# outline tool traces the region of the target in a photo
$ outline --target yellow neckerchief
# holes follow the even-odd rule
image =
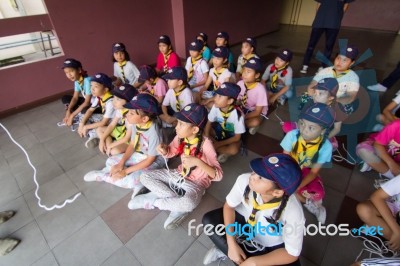
[[[247,56],[242,55],[242,59],[241,66],[240,74],[242,74],[243,70],[243,66],[247,63],[247,61],[256,56],[254,55],[256,54],[250,54]]]
[[[84,79],[83,75],[80,75],[79,79],[77,80],[79,87],[80,85],[81,91],[84,97],[86,97],[86,95],[84,89]]]
[[[158,80],[158,77],[156,77],[153,81],[152,83],[151,81],[151,88],[149,92],[150,92],[150,94],[154,96],[155,92],[154,87],[156,84]]]
[[[113,98],[113,96],[108,90],[100,99],[101,109],[102,107],[102,113],[106,112],[105,111],[105,106],[106,102]]]
[[[345,71],[342,71],[344,72],[338,74],[336,71],[337,70],[333,68],[332,71],[333,69],[333,77],[337,79],[341,77],[346,75],[346,74],[350,72],[350,69],[349,69]]]
[[[127,62],[125,59],[123,62],[118,62],[118,64],[121,70],[122,78],[123,83],[126,83],[126,79],[123,67],[126,66]]]
[[[228,108],[227,112],[222,111],[221,107],[220,110],[219,108],[222,117],[223,117],[224,120],[223,121],[221,124],[222,130],[223,128],[222,133],[222,139],[225,139],[226,136],[225,131],[226,123],[232,111],[235,110],[234,105],[230,105]]]
[[[201,51],[201,54],[203,54],[206,49],[206,47],[208,46],[204,45]]]
[[[273,89],[276,89],[277,87],[278,80],[279,74],[279,73],[285,69],[290,65],[288,64],[286,64],[286,65],[280,68],[277,68],[271,79],[271,83],[270,87]]]
[[[143,132],[147,131],[152,125],[153,123],[152,121],[148,121],[144,126],[136,125],[136,132],[133,143],[134,151],[135,152],[141,152],[140,149],[140,136],[141,136]]]
[[[174,88],[174,93],[176,100],[176,109],[178,112],[182,109],[181,108],[179,100],[179,96],[186,87],[187,86],[183,85],[179,88],[178,92],[177,90],[176,92]]]
[[[194,67],[196,63],[200,61],[203,57],[201,53],[199,56],[195,58],[191,57],[191,65],[189,71],[188,80],[190,81],[192,79],[194,71]]]
[[[257,193],[253,191],[252,196],[251,202],[253,207],[252,212],[249,217],[247,221],[247,223],[254,227],[256,223],[255,217],[256,219],[256,213],[261,210],[272,209],[278,207],[281,203],[281,201],[276,202],[272,203],[266,203],[259,205],[256,199],[257,197]]]
[[[183,154],[188,155],[192,154],[191,153],[191,149],[190,149],[192,145],[194,145],[198,144],[200,138],[196,137],[191,140],[188,140],[186,137],[184,140],[185,145],[184,146]],[[182,170],[181,175],[184,176],[189,175],[190,171],[190,169],[187,169],[183,164],[182,166]]]
[[[319,147],[322,143],[323,138],[324,137],[320,136],[316,139],[310,142],[306,142],[301,135],[300,135],[296,143],[293,145],[291,153],[290,152],[291,157],[295,159],[298,163],[301,168],[311,166],[311,161],[315,154],[319,151]],[[297,148],[295,151],[296,145],[297,143]]]
[[[220,85],[221,85],[219,81],[218,80],[220,75],[224,72],[226,68],[222,67],[221,67],[219,71],[218,71],[215,67],[213,72],[215,76],[215,81],[213,81],[214,86],[214,90],[217,90]]]
[[[129,110],[129,109],[124,108],[120,110],[121,116],[122,117],[121,119],[121,123],[122,125],[120,126],[125,126],[125,121],[126,117],[125,117]]]
[[[164,58],[164,71],[165,73],[168,69],[168,61],[171,53],[173,52],[171,48],[170,50],[168,50],[167,54],[163,54]]]
[[[243,108],[245,108],[247,101],[248,95],[248,91],[254,88],[255,88],[258,83],[259,82],[255,82],[248,84],[247,85],[244,81],[245,91],[245,92],[241,100],[241,104]]]

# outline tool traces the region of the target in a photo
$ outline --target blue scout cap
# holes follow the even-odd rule
[[[63,65],[62,69],[67,68],[72,68],[77,69],[82,68],[82,66],[81,62],[72,58],[70,58],[66,59],[63,63]]]
[[[291,61],[293,57],[293,52],[288,49],[283,49],[277,56],[284,61],[289,62]]]
[[[223,58],[228,58],[229,54],[229,52],[228,48],[223,46],[218,46],[220,47],[215,48],[212,53],[212,54],[214,57]]]
[[[250,38],[246,38],[243,42],[243,43],[247,43],[251,45],[255,50],[256,48],[257,43],[256,40],[254,38],[248,37]]]
[[[163,43],[169,45],[171,45],[171,41],[169,37],[170,36],[165,35],[161,35],[159,38],[158,43]]]
[[[166,80],[172,80],[176,79],[178,80],[182,80],[186,82],[188,77],[187,76],[187,72],[185,68],[180,66],[178,66],[172,68],[167,71],[167,74],[166,74],[162,77]]]
[[[336,78],[324,78],[319,81],[315,87],[315,89],[320,90],[324,90],[330,92],[330,93],[332,96],[336,96],[337,90],[338,92],[339,85]]]
[[[351,45],[346,45],[348,46],[340,49],[339,54],[345,56],[353,61],[357,58],[359,52],[357,47],[353,45],[349,44]]]
[[[304,119],[308,121],[313,122],[325,128],[330,128],[333,124],[335,120],[335,114],[331,107],[327,106],[326,104],[320,103],[314,103],[307,108],[303,109],[299,116],[300,119]]]
[[[249,68],[254,70],[258,73],[261,73],[262,71],[263,66],[262,65],[261,59],[253,57],[244,64],[243,67]]]
[[[112,89],[113,87],[111,78],[106,75],[107,74],[101,73],[97,73],[97,74],[91,77],[91,82],[95,82],[99,83],[103,85],[109,89]]]
[[[200,32],[197,37],[201,37],[203,40],[205,44],[208,40],[208,35],[202,32]]]
[[[113,43],[112,52],[115,53],[119,51],[126,51],[125,45],[122,43],[115,43],[114,45]]]
[[[130,102],[138,93],[137,89],[132,86],[129,84],[125,84],[111,91],[111,93],[117,97],[125,100],[128,102]]]
[[[195,103],[191,103],[191,104],[186,105],[181,111],[174,114],[174,115],[177,119],[182,121],[185,122],[190,123],[202,129],[204,128],[208,120],[208,113],[207,109],[203,106]]]
[[[153,67],[152,67],[148,65],[144,65],[139,68],[139,73],[138,81],[142,83],[146,81],[146,80],[155,79],[157,76],[156,72]]]
[[[239,86],[235,83],[230,82],[226,82],[220,85],[220,87],[214,92],[217,94],[230,97],[230,98],[237,99],[238,95],[240,94],[241,90],[240,86]]]
[[[161,109],[158,102],[156,98],[149,94],[145,93],[141,94],[138,94],[128,103],[123,106],[128,109],[141,110],[147,113],[154,114],[158,115],[161,114]]]
[[[289,155],[281,153],[274,153],[276,154],[271,154],[262,158],[253,159],[250,163],[251,169],[258,175],[274,182],[278,185],[280,189],[284,190],[286,194],[290,196],[295,193],[300,184],[302,180],[302,172],[297,162]]]
[[[200,51],[202,50],[204,45],[202,44],[204,43],[199,40],[196,40],[192,42],[188,45],[188,50],[191,51],[189,50],[196,51]]]
[[[227,41],[229,41],[229,34],[227,32],[221,31],[223,32],[219,32],[217,35],[217,38],[223,38]]]

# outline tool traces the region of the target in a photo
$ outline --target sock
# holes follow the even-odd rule
[[[394,176],[392,172],[391,173],[390,168],[387,172],[382,174],[384,176],[390,179],[394,178]]]

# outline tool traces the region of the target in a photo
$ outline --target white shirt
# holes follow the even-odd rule
[[[241,134],[245,133],[246,129],[245,130],[244,115],[243,113],[239,119],[238,114],[236,110],[233,110],[230,114],[226,122],[225,128],[229,131],[233,131],[235,135],[236,134]],[[220,109],[218,108],[214,105],[210,111],[208,115],[208,120],[211,122],[217,122],[221,124],[224,122],[224,118],[222,116]]]
[[[114,76],[120,78],[124,83],[127,83],[133,86],[134,83],[136,83],[140,74],[139,70],[138,69],[131,61],[127,61],[125,66],[123,68],[126,81],[124,82],[121,69],[117,61],[114,64]]]
[[[205,81],[204,74],[209,72],[209,68],[207,63],[204,59],[200,59],[194,66],[193,72],[193,76],[189,81],[189,83],[191,86],[198,83],[203,81],[204,79]],[[191,57],[188,57],[186,62],[185,69],[189,72],[190,69],[192,65],[191,61]],[[197,91],[203,87],[203,86],[204,85],[193,88],[192,89],[192,90]]]

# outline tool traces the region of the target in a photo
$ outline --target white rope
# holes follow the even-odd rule
[[[24,148],[17,142],[15,140],[11,135],[10,133],[1,122],[0,125],[5,131],[13,142],[23,151],[26,157],[29,164],[34,171],[33,177],[34,181],[35,185],[36,183],[35,195],[38,200],[38,206],[46,210],[46,211],[50,211],[56,209],[60,209],[64,207],[67,203],[71,203],[75,201],[77,197],[78,197],[82,194],[80,192],[75,195],[72,199],[66,199],[62,205],[55,205],[51,207],[47,207],[47,206],[41,204],[41,199],[38,194],[39,187],[40,187],[37,181],[36,176],[37,171],[36,169],[31,162],[28,154]]]
[[[336,151],[339,155],[334,154],[332,155],[332,159],[336,161],[336,162],[340,162],[344,161],[349,164],[352,165],[353,165],[357,164],[357,160],[354,159],[345,147],[344,143],[342,143],[342,147],[346,153],[350,158],[351,159],[346,159],[340,152],[338,148]]]
[[[284,123],[284,121],[279,117],[277,113],[279,108],[279,105],[277,105],[275,110],[274,113],[274,114],[280,122],[281,127]]]
[[[185,176],[181,176],[180,174],[176,182],[175,181],[176,178],[173,177],[169,168],[167,158],[164,156],[163,156],[168,173],[169,177],[169,187],[174,191],[177,196],[183,196],[183,195],[185,192],[186,191],[182,188],[185,182],[185,177],[186,177],[188,173],[185,174]]]
[[[385,258],[398,257],[399,254],[395,251],[394,251],[387,247],[387,242],[383,243],[383,242],[379,237],[375,236],[369,235],[369,237],[376,239],[378,243],[375,242],[366,238],[366,237],[359,235],[355,235],[351,234],[352,237],[357,238],[362,238],[364,247],[361,251],[357,257],[355,261],[359,261],[359,259],[364,252],[364,251],[369,252],[369,258],[371,258],[373,254],[377,255],[382,258]],[[392,253],[393,255],[391,256],[387,255],[388,253]]]
[[[263,251],[265,248],[265,247],[258,243],[252,239],[251,239],[248,241],[245,239],[241,237],[237,237],[236,240],[238,244],[242,244],[243,248],[249,253],[254,253]],[[249,248],[253,248],[254,249],[249,249]]]

